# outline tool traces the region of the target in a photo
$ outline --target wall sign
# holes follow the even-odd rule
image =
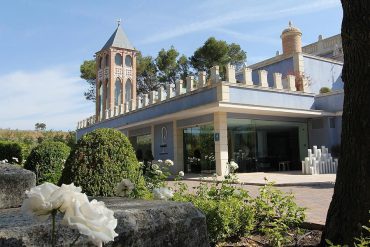
[[[220,140],[220,133],[214,133],[214,141],[216,142]]]
[[[164,125],[161,130],[161,145],[160,143],[161,150],[160,155],[168,154],[167,149],[166,151],[167,145],[167,136],[168,134],[167,129]]]

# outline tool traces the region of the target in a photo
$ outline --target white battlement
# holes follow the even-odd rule
[[[221,83],[262,90],[266,90],[270,91],[274,90],[284,92],[296,92],[295,81],[295,75],[289,75],[283,79],[281,73],[273,73],[273,80],[271,88],[268,83],[268,72],[265,70],[261,70],[257,71],[258,75],[258,83],[252,81],[252,69],[244,66],[241,71],[243,78],[239,83],[236,78],[235,66],[229,64],[226,66],[225,75],[226,81],[222,81],[219,66],[213,66],[210,70],[210,74],[208,78],[205,71],[200,71],[197,76],[190,76],[186,77],[186,87],[185,89],[183,80],[177,80],[175,84],[166,85],[166,88],[161,87],[156,91],[152,91],[148,94],[138,95],[135,101],[131,100],[113,108],[112,110],[105,110],[103,115],[97,118],[93,116],[78,122],[77,129],[85,128],[100,121],[127,114],[131,112],[143,109],[152,105],[158,104],[164,101],[171,100],[181,96],[186,96],[203,89],[206,88],[214,87]]]

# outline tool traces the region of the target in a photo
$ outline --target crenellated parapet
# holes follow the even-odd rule
[[[105,110],[103,116],[93,117],[78,122],[77,129],[84,128],[101,121],[107,120],[116,117],[125,115],[137,111],[143,110],[157,104],[168,101],[187,96],[210,88],[219,87],[221,88],[219,100],[223,101],[227,101],[230,86],[249,88],[254,90],[284,92],[293,92],[296,94],[303,94],[306,92],[297,92],[295,82],[295,75],[289,75],[285,78],[282,78],[282,73],[273,73],[273,80],[269,85],[268,76],[269,71],[263,70],[257,70],[258,81],[253,81],[252,76],[252,69],[244,66],[238,73],[242,75],[241,79],[237,79],[235,66],[228,64],[225,70],[225,81],[222,80],[219,66],[215,66],[210,69],[210,74],[208,74],[204,71],[199,71],[199,73],[195,75],[187,76],[184,81],[180,79],[173,84],[167,84],[164,88],[163,86],[146,94],[142,94],[133,99],[131,99]]]

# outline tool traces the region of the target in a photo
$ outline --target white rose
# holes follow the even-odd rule
[[[160,163],[164,162],[161,160],[156,161],[159,163]]]
[[[116,195],[121,196],[123,197],[128,195],[134,188],[134,184],[128,179],[124,179],[119,183],[117,184],[116,191]]]
[[[173,166],[174,164],[172,160],[168,159],[167,159],[163,162],[168,166]]]
[[[88,202],[89,201],[87,195],[80,192],[82,191],[81,187],[77,187],[72,183],[69,185],[63,184],[62,186],[51,195],[51,201],[52,199],[54,205],[60,210],[58,211],[64,212],[69,208],[73,207],[72,203],[73,204],[76,201],[84,202]]]
[[[153,164],[152,167],[153,170],[159,170],[159,166],[157,164]]]
[[[164,173],[160,170],[154,170],[154,174],[158,175],[158,176],[163,174]]]
[[[183,177],[184,176],[184,172],[182,171],[180,171],[179,174],[180,177]]]
[[[155,199],[163,200],[167,200],[173,197],[173,191],[167,188],[162,187],[160,188],[156,188],[153,190],[153,194]]]
[[[39,220],[43,221],[47,220],[52,211],[53,210],[59,207],[54,201],[51,196],[56,191],[61,188],[51,183],[46,182],[41,185],[31,188],[30,191],[25,191],[26,199],[24,200],[21,208],[23,213],[36,217]]]
[[[114,231],[117,225],[117,219],[114,218],[114,212],[105,207],[105,203],[94,200],[90,202],[74,200],[72,206],[74,207],[67,208],[63,219],[62,224],[68,225],[72,227],[77,229],[80,233],[89,237],[89,239],[97,245],[102,247],[102,243],[105,242],[113,241],[118,234]]]

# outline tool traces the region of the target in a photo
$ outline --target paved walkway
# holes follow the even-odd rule
[[[274,173],[246,173],[238,174],[240,184],[238,185],[248,190],[251,196],[255,197],[258,193],[259,187],[265,183],[264,176],[270,181],[275,181],[277,186],[281,190],[288,193],[292,192],[296,199],[297,205],[307,208],[306,215],[306,222],[320,225],[324,225],[325,223],[327,211],[330,204],[333,193],[335,179],[335,175],[331,174],[317,175],[302,175],[297,172],[278,172]],[[191,174],[185,176],[184,182],[188,184],[189,188],[199,185],[202,176]],[[205,177],[204,180],[208,181],[212,181],[212,177]],[[220,180],[223,178],[219,177],[216,179]],[[174,182],[169,182],[171,186]]]
[[[261,185],[265,184],[265,178],[279,186],[315,185],[326,184],[334,184],[335,182],[336,175],[334,174],[307,175],[304,175],[299,171],[288,171],[284,172],[264,172],[242,173],[237,173],[237,175],[241,184],[257,185]],[[213,181],[215,178],[208,174],[186,174],[185,177],[186,180],[193,180],[198,181],[202,180],[207,181]],[[218,175],[217,180],[221,181],[224,178]]]

